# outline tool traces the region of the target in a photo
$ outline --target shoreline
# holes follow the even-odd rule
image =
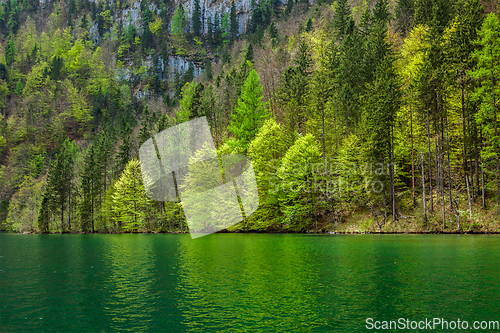
[[[476,232],[472,231],[462,232],[458,232],[454,231],[450,232],[437,232],[423,231],[419,232],[411,231],[403,231],[399,232],[395,231],[341,231],[319,232],[310,231],[304,232],[281,232],[257,231],[251,230],[253,231],[224,231],[216,232],[216,234],[286,234],[309,235],[389,235],[500,235],[500,231],[484,232]],[[111,233],[97,232],[93,233],[69,232],[38,233],[34,232],[18,232],[6,230],[0,230],[0,233],[4,233],[22,235],[111,235],[134,234],[189,234],[189,232],[172,232],[168,231],[164,232],[131,232]]]

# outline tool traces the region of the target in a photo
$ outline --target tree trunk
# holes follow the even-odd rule
[[[427,119],[427,128],[428,148],[429,169],[429,183],[430,191],[429,189],[430,195],[430,206],[431,204],[430,211],[431,215],[433,212],[433,200],[432,179],[432,171],[431,150],[430,133],[429,114],[429,110],[428,99],[426,99]]]
[[[425,153],[421,152],[421,163],[422,177],[423,203],[424,221],[425,226],[427,224],[426,207],[426,201],[425,180],[424,161],[424,154]]]
[[[445,118],[446,136],[447,156],[448,168],[448,177],[449,185],[448,183],[449,197],[450,211],[453,211],[452,201],[451,188],[451,182],[452,184],[451,177],[451,170],[450,155],[449,138],[448,121],[447,114],[446,110],[444,110],[445,114]]]
[[[339,208],[340,214],[339,223],[342,223],[343,219],[343,214],[342,203],[340,187],[340,181],[339,183],[338,190],[338,194]]]
[[[471,200],[470,196],[469,185],[468,177],[466,175],[466,182],[467,192],[468,202],[469,210],[470,220],[473,221],[472,216]]]
[[[64,204],[61,200],[61,234],[64,230]]]
[[[411,105],[410,106],[410,125],[411,149],[412,169],[412,195],[413,203],[413,207],[414,209],[416,205],[415,190],[415,182],[414,163],[414,152],[413,133],[413,119]]]
[[[463,155],[464,153],[463,159],[464,157],[463,163],[464,175],[467,174],[467,147],[466,142],[467,144],[466,127],[466,123],[465,125],[466,119],[465,109],[464,92],[464,83],[463,74],[462,74],[461,95],[461,99],[462,117],[463,141]]]
[[[481,162],[481,177],[482,195],[482,208],[485,209],[486,209],[485,200],[485,194],[484,177],[484,170]]]
[[[391,183],[391,197],[392,203],[393,223],[396,219],[396,208],[395,191],[394,160],[394,141],[393,126],[391,123],[391,144],[390,159],[390,163]]]
[[[493,74],[491,78],[492,80],[492,85],[493,105],[494,127],[494,129],[496,141],[495,146],[496,144],[496,158],[497,164],[496,162],[497,182],[497,193],[498,215],[498,220],[500,225],[500,145],[498,141],[498,129],[496,109],[495,86],[495,81],[493,76]]]
[[[67,225],[68,231],[71,231],[71,182],[69,185],[68,208],[68,221]]]

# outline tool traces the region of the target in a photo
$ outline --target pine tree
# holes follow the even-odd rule
[[[5,52],[6,65],[10,65],[14,62],[16,50],[15,47],[14,37],[11,35],[8,40],[6,45]]]
[[[97,193],[99,177],[100,176],[97,169],[97,158],[94,144],[87,151],[83,161],[83,168],[80,175],[81,181],[81,199],[79,206],[80,228],[85,233],[90,232],[95,232],[94,219],[94,215]]]
[[[212,80],[213,78],[213,69],[211,60],[208,60],[206,63],[205,69],[205,73],[208,80]]]
[[[234,0],[232,0],[231,4],[230,15],[230,25],[231,37],[233,40],[237,39],[237,38],[239,31],[239,25],[237,19],[236,11],[235,7]]]
[[[49,213],[50,209],[49,207],[50,203],[48,196],[49,195],[46,191],[42,197],[42,200],[40,205],[40,209],[37,221],[38,232],[41,233],[48,233],[49,231],[49,223],[50,217]]]
[[[206,116],[203,109],[202,108],[202,98],[205,87],[203,83],[200,82],[195,86],[193,94],[192,103],[191,101],[190,119]]]
[[[265,119],[267,119],[269,115],[265,104],[262,100],[263,96],[263,89],[260,83],[260,78],[256,71],[252,69],[248,75],[241,92],[241,96],[238,100],[238,104],[231,116],[232,120],[228,128],[238,139],[243,146],[246,146],[255,136]]]
[[[307,43],[303,40],[299,45],[298,51],[294,61],[295,66],[289,66],[283,75],[279,95],[282,103],[288,110],[287,119],[284,121],[287,123],[286,130],[290,143],[293,144],[296,129],[301,133],[305,130],[305,125],[306,121],[305,112],[306,97],[309,90],[309,81],[311,72],[312,58]]]
[[[251,0],[251,16],[250,21],[247,27],[248,32],[253,33],[254,33],[258,30],[259,26],[263,25],[263,21],[261,7],[255,0]]]
[[[199,2],[199,0],[195,0],[194,3],[194,9],[192,17],[192,26],[193,34],[198,37],[202,34],[201,27],[201,10]]]
[[[415,14],[414,3],[415,0],[398,0],[396,5],[395,14],[396,23],[397,29],[402,36],[406,36],[410,31],[413,25],[414,17]]]
[[[415,0],[414,5],[415,14],[414,15],[415,24],[423,24],[428,25],[431,29],[435,29],[438,33],[442,33],[449,21],[453,18],[454,14],[454,9],[451,1],[445,0]]]
[[[388,162],[390,167],[389,179],[379,179],[384,183],[390,182],[390,190],[393,213],[393,221],[396,217],[394,167],[394,125],[396,113],[401,103],[401,87],[393,66],[393,55],[387,55],[376,70],[374,82],[370,84],[363,98],[363,118],[365,135],[370,146],[370,158],[375,162],[384,164]]]
[[[145,228],[149,230],[148,212],[151,209],[152,201],[147,197],[142,179],[140,162],[135,159],[131,159],[127,164],[124,170],[117,181],[114,186],[114,192],[112,195],[112,208],[118,222],[118,229],[125,231],[138,231],[139,228]]]
[[[470,76],[470,72],[475,66],[478,60],[471,55],[481,46],[476,41],[478,37],[477,32],[481,28],[484,17],[484,8],[479,0],[467,0],[462,5],[459,13],[451,23],[444,33],[445,52],[445,56],[447,60],[444,65],[448,80],[450,85],[456,87],[460,94],[462,118],[463,160],[464,177],[473,176],[474,172],[476,177],[476,188],[479,188],[479,151],[478,147],[479,143],[478,131],[474,121],[471,121],[477,108],[476,103],[469,103],[466,97],[472,94],[474,87],[474,80]],[[467,163],[469,159],[475,159],[475,171],[472,164]]]
[[[253,44],[251,43],[249,43],[247,50],[245,54],[245,60],[250,61],[252,62],[253,60],[254,55],[253,48]]]
[[[476,98],[481,100],[481,104],[480,109],[476,117],[476,120],[481,129],[484,136],[490,142],[481,150],[482,159],[487,161],[492,160],[496,160],[497,197],[499,224],[500,222],[500,128],[498,110],[498,96],[500,96],[500,58],[500,23],[498,18],[493,12],[487,15],[479,32],[479,45],[482,47],[474,53],[478,61],[476,69],[471,73],[473,77],[480,80],[481,85],[476,89]]]
[[[294,4],[294,1],[292,0],[288,0],[285,8],[285,13],[284,11],[285,16],[288,16],[290,14]]]
[[[15,92],[16,95],[21,96],[23,91],[23,84],[21,78],[19,78],[19,80],[17,82]]]
[[[373,16],[375,21],[377,21],[381,22],[386,25],[390,21],[391,15],[389,8],[389,5],[388,0],[377,0],[375,4],[375,7],[373,11]]]
[[[116,159],[117,157],[116,164],[116,174],[121,174],[121,173],[127,164],[132,158],[134,149],[133,144],[133,134],[132,130],[128,124],[127,127],[122,131],[121,138],[122,143],[119,148],[119,152],[117,154]]]
[[[219,12],[216,12],[215,15],[213,25],[213,42],[215,46],[218,46],[222,44],[222,38],[221,21]]]
[[[337,34],[340,39],[344,39],[346,35],[350,34],[354,31],[355,23],[353,19],[350,7],[347,0],[339,0],[337,3],[335,13],[333,19],[333,26],[336,30]]]
[[[43,226],[45,223],[47,214],[55,214],[57,210],[60,215],[60,231],[65,232],[64,218],[67,207],[71,204],[73,184],[73,180],[75,176],[73,167],[76,157],[76,153],[77,145],[72,141],[67,138],[62,145],[59,152],[54,160],[50,163],[47,180],[47,183],[44,195],[47,201],[48,212],[41,210],[42,215],[41,219]],[[68,229],[70,226],[70,216],[68,216]]]
[[[269,28],[269,36],[271,39],[279,37],[278,36],[278,30],[275,25],[273,20],[270,25]]]
[[[184,31],[185,17],[184,10],[180,2],[176,9],[172,18],[172,36],[175,43],[176,50],[176,54],[180,55],[185,53],[184,46],[185,42]]]
[[[214,44],[213,27],[212,21],[211,17],[208,17],[207,24],[207,43],[208,45],[212,45]]]
[[[229,13],[227,12],[226,11],[222,17],[222,25],[221,23],[222,29],[222,37],[224,45],[225,45],[229,44],[231,36],[231,31]]]

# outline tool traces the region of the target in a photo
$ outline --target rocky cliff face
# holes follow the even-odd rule
[[[208,32],[208,24],[209,18],[213,23],[217,13],[221,17],[226,13],[230,12],[232,0],[199,0],[201,9],[202,30],[206,33]],[[139,36],[143,34],[144,29],[141,15],[140,4],[140,0],[130,0],[127,7],[120,12],[116,12],[112,18],[115,22],[121,20],[125,29],[130,23],[134,25]],[[178,56],[170,56],[168,61],[160,61],[163,73],[167,73],[168,78],[172,80],[176,73],[183,73],[187,71],[190,66],[195,68],[193,72],[195,78],[202,73],[202,69],[192,62]],[[251,15],[251,0],[235,0],[236,13],[239,26],[239,35],[244,34]],[[175,0],[175,6],[181,1],[189,20],[190,20],[194,11],[194,0]],[[90,38],[96,43],[101,42],[102,36],[99,35],[97,24],[94,22],[90,27]],[[126,79],[131,79],[131,74],[126,63],[124,68],[119,74],[117,71],[117,76]],[[159,14],[159,8],[151,1],[150,8],[155,14]],[[150,59],[146,58],[142,65],[150,68],[152,64]],[[41,6],[45,5],[48,0],[39,0]],[[286,5],[288,0],[280,0],[282,5]],[[96,3],[103,0],[89,0]],[[254,0],[258,3],[260,0]],[[162,68],[168,65],[168,68]]]
[[[213,23],[216,13],[220,14],[230,11],[232,0],[200,0],[200,4],[202,15],[203,30],[206,34],[208,27],[208,19],[210,18]],[[239,33],[242,34],[245,32],[247,24],[251,14],[251,0],[236,0],[235,3],[237,17],[239,25]],[[181,0],[184,7],[190,18],[194,10],[194,0]],[[282,5],[286,5],[288,0],[280,0]],[[259,0],[254,1],[259,4]]]

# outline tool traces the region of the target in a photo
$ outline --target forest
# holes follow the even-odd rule
[[[258,186],[259,209],[227,232],[374,232],[491,233],[500,231],[500,4],[494,0],[298,0],[222,1],[207,8],[198,1],[144,0],[5,0],[0,6],[0,229],[26,233],[188,232],[181,202],[162,202],[149,199],[142,178],[138,150],[145,141],[167,128],[202,116],[207,118],[218,154],[243,154],[251,158]],[[196,156],[190,162],[190,173],[198,173]]]

